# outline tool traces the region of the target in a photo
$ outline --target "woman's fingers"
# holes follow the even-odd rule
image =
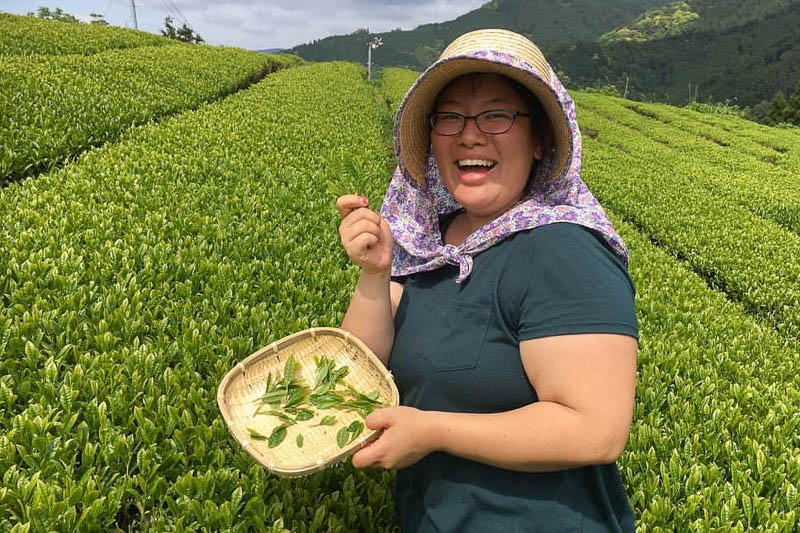
[[[337,198],[337,208],[342,218],[346,217],[353,211],[357,209],[367,207],[368,205],[368,198],[358,195],[350,194],[352,195],[344,195]]]
[[[378,236],[368,233],[364,233],[357,236],[350,241],[350,246],[346,248],[351,257],[359,259],[364,257],[370,246],[371,247],[378,243]]]
[[[366,198],[358,195],[342,195],[337,200],[337,207],[343,218],[339,226],[341,242],[348,256],[363,269],[373,272],[385,272],[391,265],[392,239],[388,224],[378,213],[368,208]]]
[[[366,218],[357,217],[355,213],[354,215],[344,220],[340,226],[340,233],[344,239],[355,236],[362,233],[369,233],[378,236],[380,233],[380,222],[373,221],[371,218]]]

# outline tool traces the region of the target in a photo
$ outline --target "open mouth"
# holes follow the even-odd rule
[[[457,161],[459,169],[462,173],[486,173],[495,167],[498,161],[479,159],[464,159]]]

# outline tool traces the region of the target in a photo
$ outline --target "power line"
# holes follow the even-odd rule
[[[190,29],[195,30],[191,24],[179,8],[170,0],[161,0],[162,4],[164,4],[167,9],[167,11],[178,16],[184,24],[186,24]]]

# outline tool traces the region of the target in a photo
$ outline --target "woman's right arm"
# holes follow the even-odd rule
[[[342,329],[351,332],[364,342],[381,360],[387,368],[394,338],[394,316],[402,294],[402,285],[390,280],[392,250],[393,243],[390,228],[379,214],[369,209],[366,198],[355,195],[346,195],[337,198],[337,206],[342,217],[339,229],[342,244],[350,258],[361,267],[361,273],[348,309],[343,320]]]

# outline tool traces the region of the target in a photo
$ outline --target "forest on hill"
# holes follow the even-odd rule
[[[378,67],[397,66],[420,71],[435,60],[448,42],[464,32],[479,28],[502,27],[525,34],[541,47],[556,70],[564,74],[568,85],[573,88],[613,86],[630,98],[683,105],[692,101],[734,102],[741,106],[753,106],[771,99],[779,92],[790,95],[800,77],[800,0],[767,0],[755,3],[744,0],[624,1],[602,2],[595,0],[495,0],[452,21],[423,25],[411,31],[396,30],[379,35],[384,45],[372,56]],[[293,48],[292,52],[308,60],[321,61],[340,59],[364,62],[367,42],[373,35],[364,28],[349,35],[330,37]]]
[[[646,9],[666,4],[666,0],[494,0],[451,21],[422,25],[413,30],[407,31],[396,29],[390,32],[374,34],[382,38],[384,45],[374,59],[382,66],[397,66],[419,71],[435,60],[446,45],[459,35],[475,29],[499,27],[512,30],[527,36],[546,51],[554,45],[585,39],[593,39],[622,25],[632,22]],[[291,52],[311,61],[345,60],[363,62],[368,31],[362,28],[348,35],[332,36],[292,48]]]
[[[614,85],[621,91],[628,85],[627,97],[682,105],[694,100],[707,101],[735,100],[739,105],[752,106],[772,98],[778,91],[789,92],[800,79],[800,2],[794,2],[761,18],[752,18],[740,25],[718,21],[725,29],[713,29],[713,23],[695,24],[698,32],[676,28],[657,38],[636,40],[586,40],[553,49],[553,64],[568,74],[572,83],[580,87],[604,85]],[[696,18],[685,25],[701,21]]]

